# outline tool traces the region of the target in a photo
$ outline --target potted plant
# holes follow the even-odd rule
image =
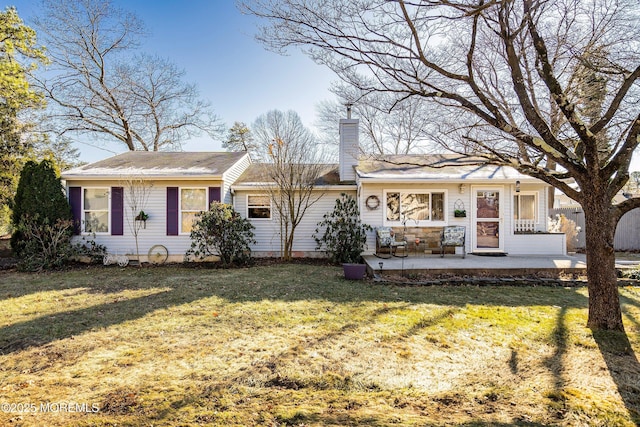
[[[137,216],[133,219],[136,221],[141,221],[143,224],[143,228],[147,229],[146,228],[146,222],[149,217],[149,215],[142,210],[136,215]],[[139,229],[139,227],[136,228]]]
[[[137,214],[137,215],[135,218],[136,221],[146,221],[149,217],[149,215],[142,210]]]
[[[362,256],[366,243],[366,233],[372,230],[372,227],[361,222],[358,207],[356,201],[352,196],[343,193],[336,201],[333,211],[324,215],[322,221],[318,223],[313,236],[317,245],[316,250],[324,247],[331,261],[342,264],[346,278],[353,280],[362,279],[366,272],[366,264],[362,263]]]
[[[458,209],[454,210],[454,217],[461,218],[467,217],[466,216],[466,210],[462,209]]]

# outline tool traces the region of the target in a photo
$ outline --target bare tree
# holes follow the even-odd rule
[[[144,210],[153,187],[153,183],[143,178],[131,177],[127,177],[121,181],[126,196],[125,199],[129,208],[130,214],[125,216],[130,230],[134,236],[136,247],[136,255],[139,267],[143,264],[140,261],[139,240],[138,238],[141,230],[146,228],[146,222],[148,215]]]
[[[114,6],[110,1],[94,0],[45,0],[43,16],[34,21],[47,46],[52,65],[50,72],[39,77],[39,85],[50,101],[52,115],[58,134],[89,134],[106,142],[123,144],[130,150],[154,151],[179,148],[185,139],[204,131],[215,137],[221,130],[218,120],[211,111],[209,104],[199,99],[198,91],[194,85],[182,82],[185,73],[169,61],[156,56],[135,54],[140,40],[145,34],[144,26],[136,16]]]
[[[119,92],[124,103],[129,106],[133,137],[145,151],[158,151],[163,148],[179,149],[183,141],[193,136],[199,136],[203,130],[213,138],[219,139],[223,131],[223,125],[212,112],[209,103],[201,99],[196,85],[184,82],[185,72],[170,61],[160,57],[141,54],[135,56],[131,62],[121,62],[116,65],[115,80],[125,91]]]
[[[273,110],[257,118],[253,126],[255,139],[259,147],[258,151],[261,158],[265,160],[264,171],[264,191],[268,193],[272,204],[272,208],[280,222],[281,246],[282,259],[288,260],[292,257],[295,232],[307,211],[312,206],[322,197],[323,192],[316,188],[317,181],[327,169],[327,165],[321,163],[321,152],[313,134],[303,125],[298,114],[293,111],[284,112]]]
[[[640,143],[640,92],[638,82],[640,75],[640,6],[636,0],[506,0],[502,1],[426,0],[421,2],[376,0],[362,1],[329,0],[311,5],[304,0],[254,1],[246,0],[245,10],[267,20],[258,38],[275,50],[302,45],[315,60],[329,67],[345,82],[365,93],[391,93],[399,100],[415,97],[427,104],[435,118],[438,132],[431,135],[453,151],[483,156],[490,163],[512,166],[561,190],[583,206],[586,221],[587,271],[589,279],[589,328],[623,330],[616,276],[613,240],[617,223],[625,212],[640,206],[640,198],[632,198],[613,205],[613,198],[628,180],[631,155]],[[576,79],[578,64],[590,70],[589,75],[606,84],[606,91],[599,82],[597,89],[603,93],[601,108],[585,110],[577,107],[594,79]],[[602,139],[610,142],[603,153]],[[578,188],[568,185],[571,177]]]
[[[431,123],[431,117],[424,109],[424,104],[416,99],[408,99],[398,103],[393,97],[378,93],[357,96],[350,89],[340,85],[332,88],[339,100],[334,102],[326,101],[318,105],[319,127],[325,137],[327,144],[335,144],[339,139],[336,124],[344,114],[345,105],[351,104],[354,114],[360,119],[360,147],[364,153],[373,155],[394,154],[424,153],[433,150],[433,143],[428,140],[428,128]]]

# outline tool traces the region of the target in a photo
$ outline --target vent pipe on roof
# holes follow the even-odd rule
[[[347,119],[351,119],[351,115],[352,107],[353,104],[349,103],[346,104],[347,112]]]

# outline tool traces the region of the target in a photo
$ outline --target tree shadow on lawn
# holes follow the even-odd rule
[[[156,293],[43,316],[32,320],[11,324],[0,328],[0,354],[7,354],[39,346],[94,330],[108,327],[141,318],[154,311],[188,303],[215,296],[232,303],[252,302],[266,300],[291,302],[307,300],[320,300],[337,303],[383,302],[387,303],[428,304],[452,307],[475,305],[518,307],[523,306],[555,306],[560,308],[552,338],[556,350],[545,363],[557,377],[555,387],[560,393],[566,382],[561,373],[567,346],[568,334],[565,317],[568,308],[586,309],[588,299],[574,289],[539,287],[540,292],[531,292],[530,288],[501,286],[499,290],[495,287],[479,286],[393,286],[364,282],[354,282],[341,279],[337,271],[328,267],[314,268],[307,266],[278,270],[278,266],[234,270],[199,270],[187,268],[115,269],[96,268],[74,273],[70,281],[55,273],[49,275],[50,282],[37,275],[38,283],[32,287],[23,286],[22,295],[45,291],[79,288],[87,288],[89,297],[93,293],[113,293],[128,289],[157,289]],[[640,378],[640,366],[626,334],[594,332],[594,337],[630,414],[637,422],[640,405],[640,391],[627,376],[631,374]],[[359,325],[350,325],[318,339],[317,345],[335,336],[349,332]],[[0,295],[13,298],[20,290],[8,290],[0,288]],[[511,370],[517,369],[517,352],[509,363]],[[623,303],[637,305],[637,301],[623,296]],[[376,317],[385,314],[386,308],[370,313]],[[415,327],[406,334],[414,334],[422,327]],[[290,357],[286,352],[273,357]],[[637,324],[637,320],[627,316]]]
[[[640,364],[627,335],[625,332],[603,331],[593,330],[592,335],[607,366],[609,373],[613,380],[632,421],[640,426]],[[566,324],[567,307],[563,306],[559,312],[556,322],[556,326],[552,334],[555,349],[553,354],[544,361],[550,372],[556,373],[555,392],[550,398],[558,397],[561,401],[566,381],[562,376],[569,336],[569,331]],[[628,304],[640,306],[639,301],[620,294],[620,300],[622,305]],[[623,309],[623,315],[640,330],[640,321],[627,313]],[[564,408],[559,407],[556,416],[563,419]],[[512,355],[509,366],[514,370],[514,361],[518,355]],[[585,297],[585,304],[588,302]]]
[[[66,290],[80,287],[82,285],[67,283],[53,279],[48,281],[47,278],[55,276],[49,273],[35,274],[24,274],[18,275],[14,272],[0,272],[0,301],[20,298],[31,294]],[[17,275],[20,280],[15,280]],[[29,277],[33,280],[28,281]]]
[[[119,292],[125,289],[145,289],[154,285],[142,282],[133,285],[124,278],[120,281],[117,277],[130,276],[136,271],[132,268],[123,268],[115,266],[84,266],[66,270],[35,273],[20,273],[13,271],[0,271],[0,301],[15,298],[19,298],[33,294],[55,291],[62,291],[70,289],[85,288],[92,292],[109,293]]]
[[[342,425],[357,426],[382,427],[400,423],[396,420],[392,420],[386,418],[371,416],[358,417],[344,414],[339,416],[332,415],[326,416],[320,416],[317,414],[296,414],[288,418],[278,417],[278,422],[284,422],[286,426],[293,425],[307,425],[304,423],[313,423],[313,425]],[[516,426],[521,427],[550,427],[558,424],[545,424],[534,422],[519,420],[514,423],[507,423],[478,420],[474,420],[454,425],[461,427],[512,427]],[[440,423],[436,425],[445,425]]]
[[[543,293],[529,293],[520,288],[505,288],[505,292],[497,292],[492,287],[465,286],[443,287],[386,286],[367,282],[353,282],[338,278],[330,267],[316,267],[310,275],[305,265],[292,270],[290,266],[280,272],[277,266],[231,270],[199,270],[188,268],[161,268],[139,269],[90,268],[78,271],[29,275],[17,275],[23,283],[0,286],[0,295],[13,298],[32,293],[69,289],[86,288],[89,298],[92,293],[107,294],[127,290],[158,289],[156,293],[141,297],[118,300],[75,310],[46,315],[30,320],[11,324],[0,328],[0,354],[6,354],[103,328],[140,318],[154,311],[215,296],[232,303],[252,302],[265,300],[282,301],[323,300],[338,303],[378,302],[443,305],[464,307],[469,304],[513,306],[544,305],[562,305],[568,307],[586,307],[587,299],[563,288],[548,289]],[[29,285],[29,278],[33,278],[34,283]],[[266,275],[264,279],[256,276]]]
[[[609,373],[616,384],[618,391],[633,421],[640,426],[640,364],[626,333],[622,332],[602,331],[593,331],[594,338],[603,357],[608,368]]]
[[[291,302],[305,300],[322,300],[338,303],[378,302],[440,305],[464,307],[468,304],[496,306],[563,305],[569,307],[586,307],[587,299],[563,288],[549,289],[542,295],[523,292],[523,288],[505,288],[505,292],[497,292],[492,287],[464,286],[444,287],[440,286],[422,287],[385,286],[368,282],[353,282],[328,276],[328,282],[300,272],[289,282],[289,274],[270,277],[267,285],[261,284],[252,273],[258,269],[228,270],[199,270],[175,268],[130,269],[90,268],[66,276],[64,272],[39,275],[19,275],[22,281],[34,276],[36,283],[31,285],[0,287],[0,292],[12,298],[33,293],[80,288],[87,289],[88,299],[92,293],[105,294],[131,290],[158,289],[156,293],[140,297],[123,299],[75,310],[71,310],[43,316],[27,321],[10,324],[0,328],[0,354],[6,354],[46,344],[97,329],[104,328],[142,317],[157,310],[188,303],[213,296],[221,298],[231,303],[253,302],[266,300]],[[264,267],[272,270],[279,267]],[[224,282],[227,275],[230,282]]]
[[[620,295],[621,304],[626,305],[634,306],[640,308],[640,300],[638,300],[629,296],[625,295]],[[640,326],[640,322],[630,316],[629,315],[629,319],[637,325]]]
[[[640,426],[640,363],[626,332],[598,331],[593,331],[593,335],[607,366],[609,372],[617,386],[620,395],[632,419],[636,424]],[[632,305],[640,308],[640,301],[625,295],[620,295],[620,300],[623,307],[623,316],[640,331],[640,321],[624,310],[624,305]]]
[[[6,354],[31,348],[37,346],[42,346],[51,342],[75,336],[92,330],[104,328],[140,318],[153,311],[179,303],[191,301],[187,300],[174,301],[174,291],[160,291],[160,292],[146,296],[92,306],[81,309],[47,315],[28,321],[11,324],[0,329],[0,354]],[[203,297],[193,294],[194,300]]]

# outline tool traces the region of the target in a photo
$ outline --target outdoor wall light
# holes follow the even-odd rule
[[[520,191],[520,182],[518,179],[515,183],[515,192],[519,193]]]
[[[465,193],[466,185],[464,184],[460,184],[459,187],[459,192],[460,194],[464,194]]]

